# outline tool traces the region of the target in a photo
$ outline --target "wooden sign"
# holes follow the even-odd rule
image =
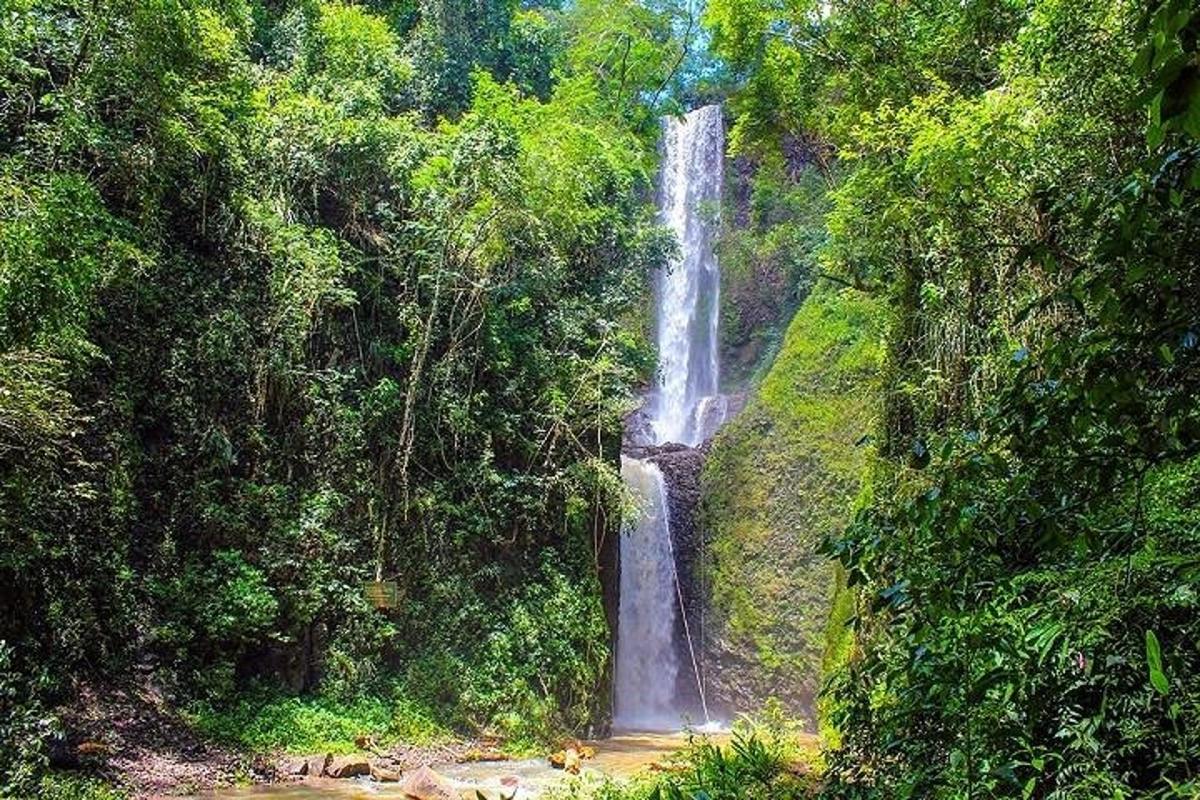
[[[364,593],[368,602],[376,609],[387,609],[396,608],[399,600],[397,583],[393,581],[369,581],[364,583]]]

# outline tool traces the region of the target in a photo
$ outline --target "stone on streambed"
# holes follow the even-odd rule
[[[286,776],[301,777],[323,777],[326,767],[332,758],[331,754],[325,754],[296,758],[291,758],[280,761],[277,767],[278,774]]]
[[[368,776],[376,782],[396,783],[401,780],[401,773],[388,768],[360,755],[351,755],[334,757],[331,753],[300,758],[285,759],[278,764],[277,771],[282,776],[315,778],[326,777],[344,779]]]
[[[462,800],[459,791],[444,777],[426,766],[422,766],[405,777],[400,787],[401,791],[411,800]]]
[[[388,769],[373,763],[371,765],[370,774],[373,780],[383,783],[392,783],[401,781],[401,773]]]
[[[366,757],[355,755],[338,756],[329,761],[324,771],[327,776],[340,779],[371,775],[373,767]]]
[[[574,745],[552,754],[549,758],[550,763],[554,768],[561,769],[571,774],[579,774],[584,759],[594,758],[595,754],[595,749],[589,746],[581,745]]]

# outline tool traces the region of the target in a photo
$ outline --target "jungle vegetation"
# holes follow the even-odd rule
[[[798,780],[785,735],[745,735],[727,750],[697,747],[690,771],[637,787],[574,787],[572,797],[745,798],[1184,798],[1200,793],[1200,15],[1189,0],[709,0],[706,9],[660,1],[3,0],[0,24],[0,795],[38,785],[57,726],[52,710],[80,687],[147,674],[207,730],[252,748],[279,745],[298,717],[369,719],[398,739],[487,730],[518,738],[582,732],[605,716],[610,652],[597,561],[620,522],[619,427],[655,365],[646,325],[649,278],[676,246],[653,219],[656,118],[715,98],[726,101],[730,154],[748,164],[749,212],[723,235],[729,349],[744,349],[748,413],[718,437],[704,483],[718,543],[714,595],[735,631],[815,699],[826,738],[821,778]],[[799,560],[829,559],[805,592],[789,596],[752,567],[737,537],[796,545]],[[397,608],[373,609],[360,587],[380,575],[399,584]],[[788,597],[832,604],[823,641]],[[753,286],[767,276],[775,302],[764,313]],[[830,366],[817,343],[856,354]],[[727,482],[749,474],[749,496]]]
[[[616,466],[622,416],[654,357],[642,332],[647,278],[675,245],[655,223],[651,203],[657,116],[679,106],[679,10],[629,2],[523,6],[515,2],[376,3],[153,0],[14,0],[0,8],[0,669],[3,699],[4,781],[20,787],[43,759],[54,706],[81,684],[145,673],[184,705],[222,706],[280,692],[318,692],[335,698],[400,697],[410,722],[436,708],[441,727],[494,728],[519,737],[550,729],[581,730],[607,702],[608,637],[595,568],[597,546],[619,523],[621,498]],[[366,602],[362,582],[381,578],[398,583],[399,605],[381,612]]]
[[[831,797],[1190,797],[1200,789],[1197,581],[1200,577],[1200,431],[1197,268],[1200,172],[1200,18],[1192,2],[1013,0],[943,3],[848,2],[779,4],[754,0],[713,0],[706,11],[714,46],[736,72],[734,150],[769,153],[798,138],[814,136],[832,149],[838,165],[829,187],[817,279],[886,304],[878,417],[853,521],[823,545],[845,572],[850,643],[841,634],[823,688],[831,736],[823,793]]]

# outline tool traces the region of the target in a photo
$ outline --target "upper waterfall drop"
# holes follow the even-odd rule
[[[718,338],[720,279],[714,247],[720,205],[724,160],[724,131],[721,105],[711,105],[694,110],[682,118],[666,118],[664,125],[659,205],[660,220],[674,232],[681,249],[658,281],[657,340],[659,355],[659,372],[650,415],[654,443],[700,444],[724,419],[712,419],[719,388]]]
[[[672,443],[695,446],[707,439],[725,419],[729,403],[719,392],[718,334],[719,312],[719,272],[714,249],[724,168],[724,136],[722,107],[716,105],[699,108],[682,117],[663,120],[659,198],[659,219],[675,233],[680,250],[656,281],[656,338],[660,359],[655,382],[647,397],[641,425],[632,431],[631,441],[641,446]],[[620,571],[614,689],[614,726],[628,730],[676,730],[688,724],[710,722],[697,648],[689,623],[671,528],[672,514],[668,486],[654,456],[638,450],[639,457],[622,456],[622,477],[639,507],[623,524],[619,551]]]

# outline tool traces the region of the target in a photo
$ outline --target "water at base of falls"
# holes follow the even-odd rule
[[[618,641],[616,652],[614,726],[627,730],[673,730],[680,728],[682,720],[675,706],[676,682],[679,670],[674,638],[677,615],[676,592],[665,483],[662,473],[657,466],[647,461],[621,456],[622,476],[638,504],[637,512],[626,524],[620,543],[620,599]]]
[[[720,280],[714,245],[723,174],[724,134],[721,107],[709,106],[692,111],[684,117],[664,119],[659,207],[660,221],[672,230],[681,246],[675,261],[659,275],[656,290],[659,367],[656,383],[646,398],[643,420],[631,438],[639,445],[682,444],[695,447],[708,438],[727,417],[728,401],[718,393],[718,320]],[[696,643],[690,631],[673,550],[667,491],[662,472],[652,461],[622,456],[622,476],[639,508],[623,525],[620,546],[620,576],[614,690],[614,727],[623,730],[669,731],[692,725],[710,726]],[[679,691],[681,679],[692,683],[699,695],[699,708],[688,708]]]

